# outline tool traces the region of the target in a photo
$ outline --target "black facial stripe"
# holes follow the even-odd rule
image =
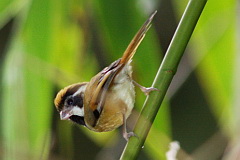
[[[58,104],[58,111],[61,111],[63,109],[64,105],[65,102],[67,98],[77,92],[79,88],[86,85],[88,83],[81,83],[77,84],[74,84],[70,86],[69,85],[67,89],[66,87],[66,92],[62,95],[61,100]],[[65,89],[64,87],[63,91]]]
[[[85,124],[84,117],[75,115],[72,115],[70,118],[73,122],[78,123],[76,124],[87,126]]]
[[[81,85],[76,85],[78,86],[68,89],[61,99],[61,101],[59,105],[59,110],[63,110],[62,109],[64,105],[65,100],[70,96],[74,94],[79,88]]]
[[[73,106],[78,106],[80,108],[84,107],[83,106],[83,99],[82,94],[80,94],[74,97],[73,98]]]
[[[73,105],[74,101],[73,98],[69,97],[71,98],[68,98],[66,102],[67,102],[67,105],[71,106],[69,105]]]

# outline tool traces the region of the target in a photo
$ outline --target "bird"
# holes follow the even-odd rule
[[[68,120],[72,121],[77,124],[82,125],[91,130],[97,132],[106,132],[111,131],[123,125],[123,136],[127,142],[131,136],[137,136],[132,132],[127,132],[126,122],[131,113],[134,106],[135,100],[135,86],[137,86],[148,96],[150,92],[158,90],[158,89],[151,87],[144,87],[142,86],[132,79],[132,67],[131,65],[132,59],[137,49],[144,38],[146,33],[149,29],[151,27],[151,23],[157,11],[154,11],[149,17],[138,31],[124,52],[122,57],[112,63],[107,67],[106,67],[96,75],[88,82],[76,83],[68,86],[62,89],[58,92],[54,101],[55,106],[60,115],[60,120]]]

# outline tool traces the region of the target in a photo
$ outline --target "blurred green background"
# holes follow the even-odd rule
[[[145,86],[150,86],[153,80],[179,21],[188,2],[187,0],[127,0],[117,1],[103,0],[99,1],[95,0],[86,1],[82,0],[0,0],[0,75],[1,81],[0,90],[0,159],[13,160],[39,159],[66,160],[90,159],[107,160],[119,159],[126,142],[121,136],[121,128],[108,133],[94,133],[83,127],[75,125],[67,121],[60,121],[59,115],[53,105],[53,100],[57,92],[64,86],[81,81],[89,81],[92,76],[121,56],[131,39],[153,10],[158,10],[152,26],[138,50],[133,60],[134,80]],[[191,39],[163,104],[155,120],[152,128],[138,159],[165,159],[171,140],[180,142],[182,158],[187,154],[196,159],[206,160],[225,159],[235,159],[240,153],[240,93],[239,16],[239,3],[234,0],[209,0],[204,10]],[[135,122],[145,98],[144,94],[136,87],[137,95],[135,109],[128,120],[129,130],[132,130]]]

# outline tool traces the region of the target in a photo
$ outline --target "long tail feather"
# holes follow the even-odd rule
[[[134,37],[128,46],[123,55],[121,59],[121,62],[119,62],[124,64],[130,61],[134,55],[138,47],[142,41],[145,36],[146,33],[151,26],[151,22],[153,18],[157,12],[156,10],[155,12],[153,12],[150,16],[145,22]]]

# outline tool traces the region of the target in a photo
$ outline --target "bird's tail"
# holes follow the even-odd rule
[[[157,12],[158,11],[154,11],[150,16],[145,22],[134,37],[123,54],[123,55],[120,62],[121,64],[125,64],[131,60],[135,53],[138,47],[142,41],[145,36],[146,33],[151,26],[151,22],[153,18]]]

